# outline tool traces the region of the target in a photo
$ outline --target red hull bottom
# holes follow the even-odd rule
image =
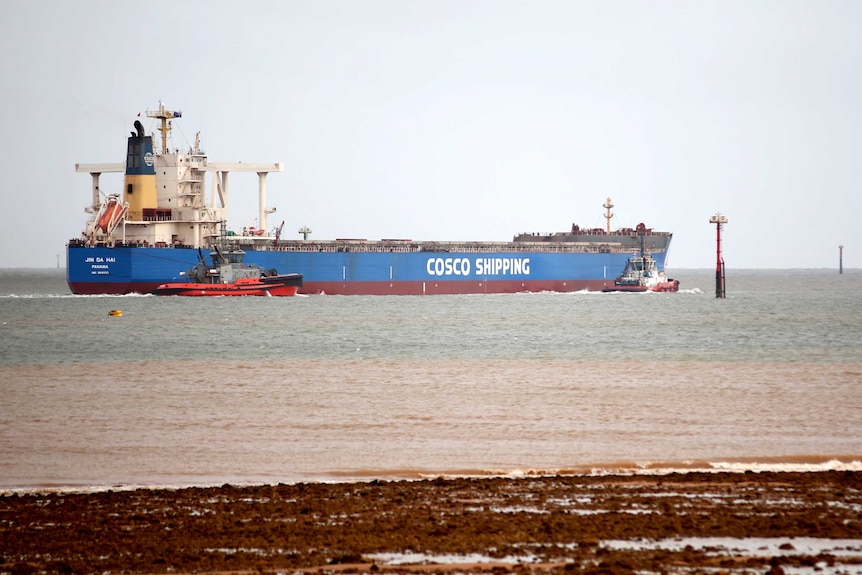
[[[529,281],[513,280],[503,281],[401,282],[320,282],[306,281],[297,292],[303,294],[351,295],[433,295],[478,294],[537,292],[555,292],[602,291],[609,287],[613,287],[613,280],[539,280]],[[140,293],[145,294],[154,292],[161,284],[144,282],[138,283],[122,283],[100,284],[99,283],[70,283],[72,293],[80,295],[116,295],[132,293]],[[677,291],[676,288],[661,291]]]
[[[137,294],[150,294],[159,287],[163,283],[151,282],[118,282],[106,283],[76,282],[68,282],[71,293],[77,295],[114,295]]]
[[[663,292],[667,293],[678,292],[679,283],[676,279],[671,281],[663,282],[652,288],[649,288],[645,286],[618,286],[614,285],[603,288],[602,292],[616,292],[637,293],[641,293],[649,291],[656,292]]]
[[[671,281],[661,283],[653,289],[653,291],[660,292],[667,292],[669,293],[678,292],[679,286],[679,281],[675,280],[669,280]]]
[[[347,295],[437,295],[482,294],[536,292],[555,292],[600,291],[609,282],[602,280],[536,280],[530,281],[513,280],[509,281],[456,281],[424,282],[420,281],[404,282],[306,282],[300,292],[306,294]]]
[[[163,284],[151,292],[155,295],[170,295],[195,297],[218,296],[275,296],[282,297],[295,295],[302,284],[302,276],[297,274],[286,276],[275,276],[259,278],[241,278],[230,284],[212,283],[199,283],[179,282]]]
[[[229,285],[197,284],[164,284],[152,292],[155,295],[170,295],[196,297],[219,296],[274,296],[283,297],[296,295],[299,286],[262,286],[258,287],[244,286],[240,287]]]
[[[427,295],[536,292],[549,291],[553,292],[600,291],[610,282],[603,280],[570,280],[526,281],[515,280],[511,281],[481,281],[477,282],[463,281],[441,282],[306,282],[297,292],[303,294],[351,295]],[[73,282],[68,285],[74,295],[120,295],[133,293],[150,294],[164,284],[148,282],[123,282],[109,283]],[[189,286],[181,283],[176,285]]]

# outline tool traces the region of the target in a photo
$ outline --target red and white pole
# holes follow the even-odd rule
[[[724,298],[726,294],[725,289],[725,276],[724,261],[721,252],[721,233],[722,225],[728,222],[726,217],[719,213],[714,214],[716,215],[710,217],[710,223],[716,224],[716,285],[716,298]]]

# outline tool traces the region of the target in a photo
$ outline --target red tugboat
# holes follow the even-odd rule
[[[206,296],[294,296],[303,283],[303,277],[301,273],[278,274],[276,270],[263,270],[256,266],[243,264],[245,253],[242,249],[233,249],[223,253],[217,246],[210,254],[214,265],[208,266],[199,250],[200,262],[187,272],[181,273],[191,280],[186,282],[176,282],[163,284],[153,291],[153,295]]]

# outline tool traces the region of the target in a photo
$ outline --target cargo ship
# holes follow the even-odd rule
[[[198,253],[226,243],[230,249],[243,250],[245,263],[284,274],[301,274],[304,281],[299,293],[345,295],[413,295],[489,293],[599,291],[613,285],[631,257],[648,248],[659,271],[664,270],[672,233],[653,230],[642,223],[630,228],[611,229],[612,203],[609,197],[604,204],[605,228],[582,228],[574,223],[565,231],[553,233],[518,233],[510,241],[479,242],[341,238],[327,240],[309,239],[310,230],[303,225],[299,239],[285,239],[282,235],[284,224],[268,229],[266,217],[277,211],[266,204],[266,178],[270,173],[283,171],[283,163],[210,162],[200,146],[200,132],[191,146],[182,150],[169,147],[172,124],[183,116],[160,103],[156,110],[145,112],[161,135],[160,146],[154,147],[154,134],[147,134],[138,119],[128,139],[125,163],[77,164],[75,171],[92,175],[92,203],[84,209],[89,215],[82,234],[67,243],[67,282],[73,294],[106,294],[153,293],[160,285],[185,281],[181,274],[198,263]],[[237,230],[227,229],[229,196],[228,177],[233,171],[258,173],[258,225]],[[124,173],[123,189],[106,195],[100,190],[100,175],[113,172]]]

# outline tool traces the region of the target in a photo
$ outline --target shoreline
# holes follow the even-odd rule
[[[380,570],[404,572],[542,571],[606,573],[659,572],[721,569],[728,573],[775,570],[784,566],[853,570],[862,568],[862,471],[689,472],[658,475],[576,475],[436,479],[173,488],[145,488],[79,492],[58,491],[8,492],[0,495],[0,573],[111,573],[328,572],[371,572]]]
[[[523,479],[551,477],[660,477],[675,474],[700,473],[704,474],[791,473],[862,472],[862,455],[803,455],[785,456],[736,457],[712,460],[704,459],[638,463],[633,461],[587,464],[554,468],[528,468],[503,471],[491,471],[483,469],[466,469],[433,472],[426,469],[376,470],[361,470],[330,472],[328,474],[270,481],[270,477],[246,478],[241,481],[234,481],[228,477],[203,482],[181,481],[177,483],[114,483],[110,484],[58,483],[0,485],[0,497],[15,494],[19,495],[44,493],[91,494],[109,491],[170,490],[218,487],[227,483],[235,487],[253,487],[276,484],[320,483],[325,484],[362,483],[374,481],[393,482],[403,481],[408,482],[441,479],[457,480],[462,479]]]

